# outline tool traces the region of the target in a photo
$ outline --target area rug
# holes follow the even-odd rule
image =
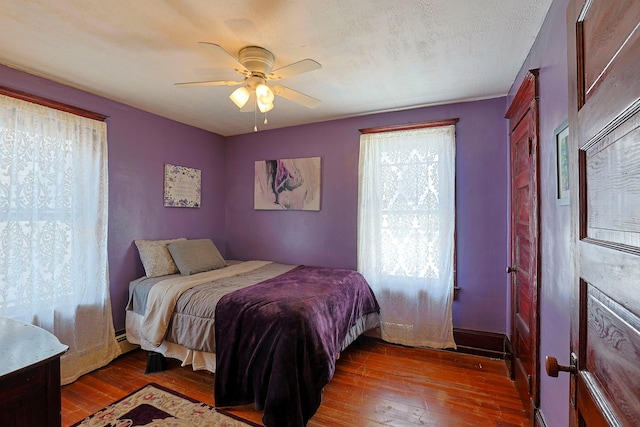
[[[132,427],[136,426],[157,427],[194,427],[198,426],[217,427],[242,427],[251,426],[256,427],[260,425],[246,420],[242,420],[234,415],[218,410],[211,406],[156,384],[151,383],[72,426],[73,427]]]

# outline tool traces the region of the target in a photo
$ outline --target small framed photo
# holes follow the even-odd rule
[[[557,177],[556,181],[557,185],[557,190],[556,203],[559,205],[569,205],[569,195],[570,191],[569,186],[569,166],[568,162],[569,156],[569,144],[568,137],[569,133],[568,122],[566,119],[561,125],[556,128],[554,132],[556,148],[556,173]]]

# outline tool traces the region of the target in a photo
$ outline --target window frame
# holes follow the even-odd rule
[[[63,103],[15,89],[0,85],[0,95],[3,95],[19,99],[44,106],[95,120],[100,121],[106,121],[108,116]]]
[[[390,132],[408,130],[430,128],[454,125],[455,126],[460,119],[457,118],[448,119],[418,122],[403,124],[389,125],[359,129],[360,134],[379,133]],[[457,300],[461,289],[459,286],[457,279],[457,217],[457,167],[454,179],[454,208],[456,216],[456,220],[454,223],[453,262],[453,282],[454,300]]]
[[[101,122],[105,122],[109,116],[88,110],[57,101],[5,86],[0,85],[0,95],[6,96],[39,105],[49,108],[69,113]],[[10,212],[21,221],[23,220],[19,208],[13,208],[9,207]],[[61,208],[56,209],[49,209],[47,213],[54,218],[58,215]],[[60,289],[64,295],[68,295],[73,290],[65,289]],[[64,223],[64,221],[55,220],[57,222]]]

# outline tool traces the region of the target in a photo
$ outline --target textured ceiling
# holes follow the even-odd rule
[[[259,45],[275,53],[275,68],[310,57],[323,65],[321,69],[288,78],[279,83],[323,101],[316,109],[309,109],[277,97],[266,126],[258,116],[258,128],[269,129],[364,114],[506,95],[532,45],[552,0],[127,0],[51,0],[5,1],[0,2],[0,63],[63,83],[166,117],[226,136],[252,132],[255,114],[240,112],[227,97],[235,88],[226,86],[187,88],[176,87],[173,83],[214,79],[238,79],[239,75],[225,66],[197,43],[204,41],[218,44],[234,55],[245,45]]]

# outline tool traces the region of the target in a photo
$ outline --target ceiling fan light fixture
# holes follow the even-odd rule
[[[315,108],[321,101],[304,94],[280,85],[276,85],[271,88],[266,81],[278,80],[322,68],[318,62],[308,58],[273,70],[275,57],[270,51],[259,46],[246,46],[239,51],[237,57],[233,55],[217,44],[206,42],[199,43],[216,56],[219,61],[229,66],[239,74],[243,76],[243,80],[213,80],[177,83],[178,87],[211,86],[241,86],[234,90],[229,96],[233,103],[243,112],[254,112],[254,131],[257,131],[256,119],[258,111],[264,114],[264,124],[267,124],[267,113],[273,109],[275,95],[279,96],[309,108]]]
[[[275,96],[273,92],[270,87],[263,83],[257,85],[255,89],[258,102],[267,105],[272,104]]]
[[[231,93],[230,98],[238,108],[243,108],[245,104],[246,104],[250,97],[250,92],[245,86],[238,88]]]
[[[257,103],[259,109],[261,113],[265,113],[273,109],[274,108],[274,104],[275,103],[271,102],[267,104],[263,103],[258,100]]]

